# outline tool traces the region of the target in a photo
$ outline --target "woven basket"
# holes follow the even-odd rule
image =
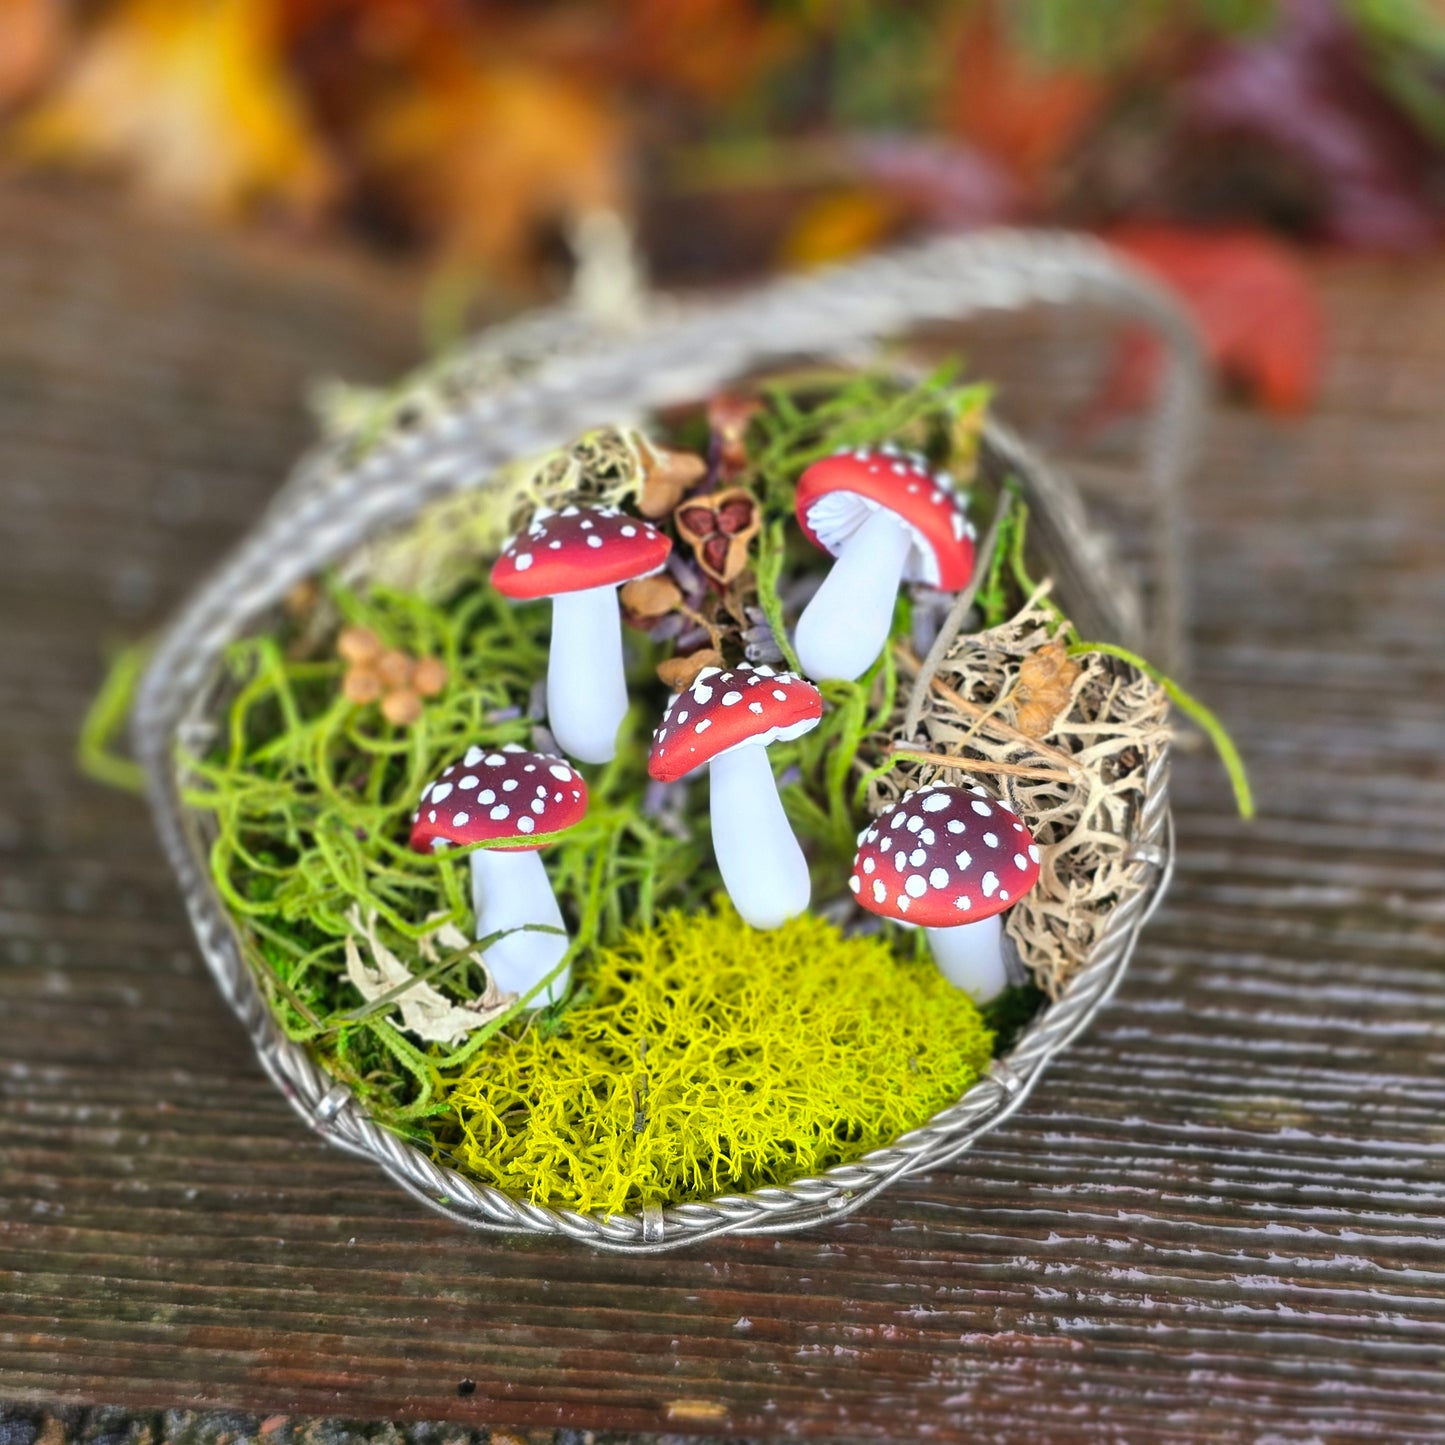
[[[925,1124],[859,1160],[783,1186],[606,1217],[533,1205],[445,1169],[373,1121],[347,1091],[285,1037],[271,1015],[209,876],[207,822],[182,804],[178,751],[204,748],[216,724],[222,650],[236,637],[264,625],[291,587],[385,530],[405,524],[425,503],[461,489],[484,486],[501,465],[561,445],[592,425],[640,420],[660,407],[697,400],[752,372],[806,359],[868,364],[879,342],[984,311],[1040,305],[1093,307],[1161,334],[1168,347],[1159,408],[1146,433],[1143,469],[1155,544],[1154,625],[1144,637],[1138,595],[1087,527],[1076,491],[1002,425],[989,424],[980,458],[986,471],[1018,477],[1034,518],[1032,534],[1064,608],[1088,635],[1111,638],[1179,664],[1182,579],[1176,502],[1202,413],[1202,370],[1192,332],[1170,299],[1095,243],[1078,238],[999,232],[945,241],[765,289],[712,307],[657,304],[644,325],[606,330],[570,308],[546,312],[489,333],[439,378],[436,386],[386,438],[356,460],[343,440],[307,457],[252,533],[191,601],[163,638],[141,686],[132,725],[161,839],[176,871],[204,957],[273,1079],[308,1125],[337,1145],[370,1158],[424,1203],[473,1228],[563,1235],[608,1250],[660,1251],[728,1232],[777,1232],[806,1228],[850,1213],[901,1176],[933,1169],[956,1157],[1019,1107],[1051,1058],[1086,1027],[1120,982],[1140,929],[1163,893],[1172,862],[1165,753],[1150,766],[1130,845],[1139,886],[1116,906],[1097,948],[1066,988],[971,1089]]]

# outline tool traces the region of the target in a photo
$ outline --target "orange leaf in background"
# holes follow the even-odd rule
[[[509,279],[520,279],[543,231],[569,225],[592,210],[629,211],[629,195],[625,177],[629,134],[622,116],[606,97],[575,78],[526,64],[471,64],[461,59],[440,65],[391,106],[379,109],[361,135],[365,160],[439,238],[451,261],[492,267]]]
[[[780,258],[784,265],[791,267],[808,267],[838,261],[876,248],[886,239],[900,219],[901,209],[891,198],[878,192],[848,190],[829,193],[809,202],[793,222],[782,244]]]
[[[1312,285],[1291,250],[1265,233],[1246,230],[1207,231],[1160,224],[1125,224],[1105,234],[1109,242],[1172,289],[1195,319],[1210,361],[1220,375],[1239,384],[1269,410],[1283,414],[1297,413],[1310,405],[1318,387],[1323,347],[1323,320]],[[1152,397],[1159,364],[1156,342],[1140,332],[1125,338],[1092,419],[1138,408]]]
[[[810,37],[802,18],[776,12],[782,7],[768,7],[745,0],[613,0],[619,13],[616,64],[653,82],[715,102],[745,93],[765,71],[798,51]]]
[[[34,90],[58,62],[68,29],[68,13],[58,0],[0,0],[0,109],[21,100]]]
[[[1084,129],[1095,119],[1108,95],[1103,77],[1060,68],[1044,68],[1010,43],[1007,31],[991,4],[974,7],[963,25],[945,105],[944,127],[1010,167],[1024,180],[1035,180],[1074,144]]]
[[[166,199],[199,206],[214,213],[232,213],[258,200],[280,200],[303,212],[314,210],[331,192],[329,163],[309,137],[301,107],[279,63],[270,0],[125,0],[90,33],[52,95],[19,122],[11,147],[20,158],[39,162],[120,164],[134,172],[143,187]]]

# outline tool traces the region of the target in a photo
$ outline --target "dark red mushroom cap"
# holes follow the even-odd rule
[[[508,842],[512,848],[503,851],[525,851],[543,846],[530,835],[551,835],[571,828],[586,815],[588,800],[586,782],[576,770],[559,757],[528,751],[513,742],[495,750],[472,747],[459,762],[448,767],[423,791],[410,836],[410,848],[424,854],[480,842]]]
[[[816,726],[822,714],[822,698],[817,688],[796,674],[742,664],[733,669],[704,668],[690,687],[672,698],[654,734],[648,772],[655,779],[670,783],[730,749],[748,743],[768,744],[797,737]]]
[[[1038,881],[1041,852],[1025,826],[1010,809],[980,788],[930,786],[908,793],[863,831],[849,885],[861,906],[875,914],[931,928],[946,928],[983,919],[1009,908]]]
[[[843,450],[813,463],[800,476],[796,491],[796,517],[811,542],[834,556],[877,506],[889,510],[910,528],[914,544],[905,567],[904,578],[954,592],[966,586],[973,572],[974,532],[946,475],[932,472],[922,456],[886,446],[878,450]]]
[[[501,593],[514,600],[540,599],[596,587],[618,585],[658,571],[665,563],[672,547],[671,540],[650,523],[613,508],[569,506],[558,512],[539,512],[525,530],[507,542],[492,569],[491,582]]]

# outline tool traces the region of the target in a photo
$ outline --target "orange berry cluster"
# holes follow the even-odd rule
[[[382,715],[395,726],[409,726],[417,721],[423,709],[423,699],[439,695],[447,683],[447,669],[434,657],[414,657],[399,649],[388,649],[371,629],[349,624],[338,635],[336,650],[347,666],[342,685],[343,696],[352,704],[364,706],[379,702]]]

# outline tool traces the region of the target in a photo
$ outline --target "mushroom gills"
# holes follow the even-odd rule
[[[485,949],[484,963],[498,989],[524,996],[560,963],[569,945],[566,928],[538,849],[520,851],[487,849],[472,853],[473,904],[478,938],[532,924],[557,929],[561,932],[511,931]],[[538,1009],[563,997],[570,981],[570,969],[565,969],[528,1006]]]
[[[582,761],[599,764],[610,761],[615,755],[617,734],[629,707],[623,660],[620,609],[615,585],[558,594],[554,597],[547,686],[548,723],[562,751]]]
[[[854,680],[868,670],[886,645],[898,592],[914,538],[908,525],[885,507],[873,506],[867,519],[841,545],[832,568],[799,618],[793,643],[805,673],[816,679]]]
[[[740,916],[753,927],[764,930],[775,928],[806,910],[810,900],[811,886],[806,860],[785,816],[764,745],[748,742],[715,756],[710,763],[710,812],[714,856],[729,895]]]
[[[1001,993],[1009,982],[1002,946],[1002,914],[998,913],[972,922],[951,927],[926,929],[935,964],[950,983],[968,994],[977,1003],[986,1002]]]

